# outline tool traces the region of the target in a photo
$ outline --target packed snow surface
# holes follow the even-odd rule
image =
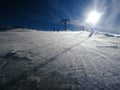
[[[61,32],[51,32],[39,31],[23,29],[12,29],[14,30],[1,31],[0,34],[0,90],[120,90],[120,35],[110,34],[106,33],[82,31],[72,32],[73,31]]]

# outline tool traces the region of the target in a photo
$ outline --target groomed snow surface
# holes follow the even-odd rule
[[[1,31],[0,34],[0,90],[120,90],[120,35],[115,35],[106,33],[82,31],[72,32],[73,31],[61,32],[51,32],[39,31],[23,29],[12,29],[14,30]]]

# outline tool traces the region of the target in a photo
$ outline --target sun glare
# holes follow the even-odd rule
[[[93,24],[94,25],[98,22],[102,14],[95,11],[94,11],[90,13],[87,18],[86,22],[89,23]]]

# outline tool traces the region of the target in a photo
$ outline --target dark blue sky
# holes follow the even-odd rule
[[[90,0],[28,0],[1,0],[0,7],[0,13],[1,11],[0,18],[0,24],[3,25],[3,24],[10,25],[17,25],[31,28],[44,29],[51,29],[55,27],[57,28],[61,28],[62,29],[61,25],[59,23],[61,19],[68,18],[76,19],[78,16],[82,15],[81,12],[83,9],[84,11],[84,7],[90,3]]]
[[[119,15],[120,15],[119,10],[120,10],[118,6],[120,5],[118,0],[0,0],[0,25],[7,25],[22,26],[27,28],[44,29],[44,30],[46,29],[50,30],[54,28],[54,27],[56,28],[63,29],[63,26],[59,23],[61,19],[68,18],[72,19],[71,20],[71,24],[67,25],[69,26],[69,29],[75,29],[82,25],[85,20],[87,15],[90,10],[94,9],[98,9],[98,11],[106,12],[105,13],[104,17],[103,15],[103,20],[102,20],[99,27],[101,28],[103,24],[104,25],[111,24],[114,25],[116,22],[118,27],[119,25],[120,20]],[[115,5],[117,7],[115,8]],[[116,10],[116,9],[117,8],[119,9]],[[104,24],[103,23],[103,22],[104,20]],[[107,25],[109,26],[111,25]]]

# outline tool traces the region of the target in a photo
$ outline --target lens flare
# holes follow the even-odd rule
[[[88,23],[90,23],[94,25],[98,22],[102,14],[103,13],[99,13],[96,11],[91,12],[88,16],[88,17],[86,21]]]

